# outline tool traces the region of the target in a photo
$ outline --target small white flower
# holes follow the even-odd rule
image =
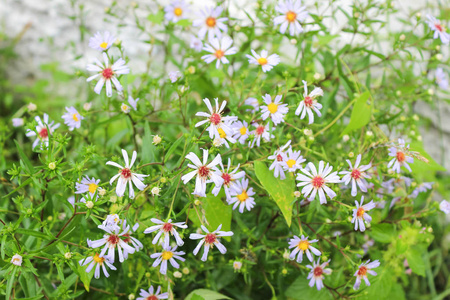
[[[261,55],[257,54],[253,49],[251,51],[253,55],[246,55],[246,56],[249,60],[250,65],[251,64],[260,65],[262,68],[263,72],[265,72],[269,71],[280,62],[280,57],[276,54],[268,55],[268,51],[264,50],[261,51]]]
[[[242,266],[242,262],[238,261],[234,261],[233,263],[233,267],[235,271],[237,271],[241,270]]]
[[[299,104],[295,112],[295,115],[300,115],[300,119],[304,119],[307,112],[309,119],[309,124],[312,124],[314,121],[314,116],[313,111],[315,111],[318,116],[321,117],[320,109],[323,108],[321,104],[317,102],[316,97],[323,96],[323,89],[315,87],[313,91],[308,94],[307,83],[306,81],[302,81],[304,85],[304,98]]]
[[[83,104],[83,108],[85,111],[89,111],[90,110],[92,106],[92,102],[87,102]]]
[[[231,200],[230,189],[231,191],[233,185],[236,184],[236,180],[245,177],[245,172],[243,171],[238,172],[239,167],[239,163],[238,165],[234,170],[230,172],[231,164],[231,160],[232,159],[228,158],[228,162],[227,169],[224,168],[222,161],[220,161],[220,164],[222,171],[218,170],[216,171],[217,175],[221,177],[223,180],[220,184],[215,186],[212,191],[212,194],[216,196],[218,195],[223,185],[226,196],[227,201]]]
[[[209,127],[208,129],[209,135],[211,139],[216,138],[220,138],[220,134],[218,129],[220,128],[224,131],[227,136],[233,136],[233,129],[227,125],[238,119],[234,116],[222,116],[223,111],[228,101],[223,101],[221,105],[219,106],[218,98],[215,98],[215,105],[216,103],[215,109],[213,109],[210,100],[207,98],[203,99],[203,100],[207,107],[210,113],[204,112],[197,112],[196,116],[204,117],[207,119],[196,123],[195,127],[198,127],[204,124],[209,123]]]
[[[444,90],[448,90],[449,86],[449,83],[447,73],[444,72],[442,68],[437,68],[435,72],[435,78],[436,82],[440,88]]]
[[[152,226],[144,230],[144,235],[158,230],[158,232],[152,241],[152,244],[156,244],[159,240],[162,234],[164,234],[163,248],[168,248],[169,246],[170,235],[174,236],[175,239],[178,246],[182,246],[184,243],[175,228],[176,227],[186,229],[188,226],[183,222],[172,223],[172,221],[170,218],[166,223],[160,220],[152,217],[151,221],[157,225]]]
[[[181,74],[179,71],[173,71],[168,74],[170,75],[168,75],[171,82],[171,83],[175,83],[179,78],[181,78],[182,75]]]
[[[367,273],[372,274],[370,275],[376,276],[377,274],[376,272],[371,270],[371,269],[376,268],[380,266],[380,261],[376,260],[372,262],[371,263],[369,259],[367,262],[360,265],[354,275],[355,276],[357,277],[354,286],[353,285],[354,290],[358,290],[360,286],[361,282],[361,279],[365,279],[363,280],[365,281],[367,286],[370,286],[370,283],[367,277]]]
[[[190,47],[190,48],[195,50],[195,51],[199,52],[201,51],[203,47],[203,43],[202,40],[195,36],[191,36]]]
[[[262,137],[266,142],[270,141],[270,139],[275,137],[273,134],[269,133],[269,124],[264,125],[256,123],[253,123],[252,126],[256,128],[251,133],[249,133],[254,135],[254,140],[249,142],[249,148],[253,148],[256,142],[257,147],[261,146],[260,145],[261,139]],[[272,128],[272,132],[274,129],[276,128]]]
[[[323,281],[324,277],[324,274],[327,275],[331,274],[331,269],[325,267],[329,264],[330,260],[327,261],[321,264],[320,263],[320,258],[316,261],[318,262],[313,262],[313,265],[307,265],[306,267],[312,270],[310,272],[308,275],[307,279],[310,279],[309,286],[312,287],[316,285],[318,291],[324,287]]]
[[[203,148],[203,161],[202,163],[195,153],[191,152],[185,157],[194,163],[187,166],[195,170],[185,174],[182,178],[184,185],[191,180],[196,175],[196,179],[195,188],[193,194],[202,197],[206,197],[206,183],[210,180],[215,183],[216,186],[221,184],[223,180],[216,172],[217,170],[217,165],[221,162],[221,158],[220,153],[215,157],[211,163],[207,164],[208,158],[208,150]]]
[[[434,33],[433,38],[435,39],[440,38],[442,43],[445,44],[449,44],[450,40],[450,34],[446,32],[446,28],[439,20],[432,16],[428,14],[427,17],[428,20],[426,22],[429,26],[432,31],[433,29]]]
[[[231,188],[230,194],[231,198],[228,202],[231,206],[233,204],[233,210],[239,206],[239,213],[243,213],[246,208],[248,212],[255,206],[255,202],[253,197],[255,194],[252,187],[248,188],[248,179],[244,178],[240,181],[236,181],[234,185]]]
[[[23,261],[22,256],[18,254],[15,254],[11,259],[10,263],[11,263],[17,266],[21,266]]]
[[[301,154],[301,151],[293,151],[291,146],[286,152],[282,153],[283,158],[282,161],[282,165],[285,171],[287,171],[293,173],[297,170],[301,169],[302,168],[301,164],[306,161]]]
[[[282,15],[274,18],[274,25],[278,25],[281,24],[280,29],[280,33],[284,34],[289,26],[289,34],[292,36],[296,35],[304,31],[304,30],[300,23],[304,21],[307,17],[308,13],[305,6],[302,6],[301,0],[288,0],[284,1],[280,1],[275,8],[277,12]]]
[[[98,32],[95,35],[89,39],[89,47],[99,51],[105,51],[109,49],[112,46],[116,39],[110,32],[106,31],[102,33]]]
[[[332,200],[337,194],[326,185],[329,183],[337,183],[341,181],[336,171],[331,174],[333,167],[328,164],[325,167],[323,161],[320,160],[318,172],[313,163],[309,162],[307,165],[311,173],[305,169],[300,170],[307,176],[302,174],[298,174],[296,180],[302,181],[296,185],[299,186],[303,186],[302,190],[302,194],[306,197],[310,195],[309,199],[312,201],[315,197],[317,193],[319,194],[320,204],[327,203],[325,194],[329,196]]]
[[[99,187],[100,179],[95,179],[93,176],[91,180],[88,176],[85,176],[81,181],[80,183],[76,183],[75,190],[76,188],[75,194],[80,194],[89,192],[92,196],[94,195],[98,188]]]
[[[287,156],[283,156],[284,152],[285,149],[291,144],[291,140],[289,140],[285,145],[275,150],[274,154],[268,157],[269,160],[273,160],[272,164],[270,165],[269,170],[274,170],[274,177],[276,178],[280,177],[281,180],[284,180],[286,177],[284,171],[284,159]]]
[[[30,102],[27,106],[28,111],[35,111],[37,108],[37,106],[33,103]]]
[[[196,256],[202,246],[204,243],[204,250],[203,255],[201,259],[203,262],[207,260],[209,250],[215,245],[222,254],[225,254],[227,250],[224,245],[220,241],[220,237],[228,236],[232,236],[234,232],[228,231],[220,231],[222,225],[221,223],[216,230],[210,233],[205,226],[201,225],[201,229],[207,234],[202,234],[192,233],[189,238],[195,240],[201,239],[201,240],[192,253]]]
[[[189,5],[183,0],[173,0],[169,5],[165,6],[164,10],[165,12],[165,17],[168,21],[177,22],[180,20],[185,19],[187,18],[187,14],[189,11]]]
[[[228,142],[232,143],[232,144],[236,143],[236,141],[233,137],[232,135],[228,135],[222,127],[222,126],[228,129],[232,129],[231,130],[233,133],[232,127],[232,123],[231,121],[227,121],[223,123],[217,128],[217,130],[219,134],[219,138],[216,137],[215,140],[216,141],[217,145],[216,147],[220,146],[223,144],[225,144],[226,148],[229,148],[230,147]],[[213,130],[211,127],[209,127],[208,126],[207,131]],[[216,140],[217,138],[218,140],[217,142]]]
[[[153,196],[159,196],[160,194],[161,189],[158,187],[156,186],[152,188],[151,192]]]
[[[395,172],[400,173],[400,169],[402,165],[404,167],[411,172],[412,171],[408,163],[413,163],[414,160],[413,157],[409,156],[408,152],[409,148],[409,145],[405,147],[405,141],[402,139],[398,139],[398,145],[395,145],[389,148],[390,153],[387,155],[394,157],[388,164],[388,168],[392,168]]]
[[[350,168],[350,171],[341,171],[339,174],[345,175],[343,176],[342,181],[346,186],[352,181],[352,187],[351,194],[354,198],[357,194],[357,184],[363,193],[367,192],[368,183],[365,178],[372,178],[367,172],[371,167],[371,162],[367,165],[363,165],[359,166],[361,159],[361,153],[357,157],[354,167],[353,168],[352,164],[350,160],[346,160]]]
[[[116,192],[117,196],[122,197],[128,184],[129,186],[129,195],[130,199],[133,199],[135,194],[134,195],[133,183],[141,192],[147,186],[142,182],[147,175],[132,173],[131,169],[137,157],[137,152],[133,151],[131,162],[129,160],[127,152],[122,148],[122,152],[125,163],[125,167],[122,166],[112,161],[109,161],[105,164],[114,166],[119,168],[119,173],[111,178],[110,185],[118,178],[118,182],[116,188]]]
[[[153,286],[150,286],[148,293],[146,290],[142,289],[140,291],[140,296],[142,297],[139,297],[135,300],[151,300],[168,299],[169,295],[169,293],[168,292],[162,293],[160,295],[161,290],[161,286],[158,286],[158,287],[155,293]]]
[[[152,140],[152,144],[157,145],[160,143],[161,143],[162,139],[159,135],[154,135]]]
[[[221,63],[225,64],[229,64],[229,60],[225,57],[228,55],[232,55],[237,53],[237,47],[231,47],[232,43],[233,45],[233,41],[230,37],[226,36],[220,40],[217,38],[213,38],[209,40],[209,44],[205,44],[204,48],[202,49],[213,54],[208,54],[201,57],[205,62],[209,64],[215,60],[216,60],[216,68],[220,67]]]
[[[446,214],[449,214],[450,212],[450,202],[447,201],[447,200],[443,200],[440,202],[439,209]]]
[[[80,128],[81,124],[81,120],[85,119],[84,118],[84,117],[80,115],[76,109],[72,106],[73,107],[66,107],[67,114],[66,112],[62,117],[64,119],[64,123],[68,126],[70,131],[71,131],[75,128]]]
[[[317,248],[311,246],[311,243],[314,243],[319,241],[317,239],[309,240],[308,241],[308,237],[304,237],[302,234],[300,238],[298,236],[294,235],[294,236],[289,242],[289,249],[294,248],[296,248],[290,253],[289,257],[292,261],[297,256],[296,262],[301,263],[303,259],[303,255],[305,252],[307,257],[312,263],[313,261],[313,254],[312,256],[311,252],[315,255],[320,257],[321,253]]]
[[[263,105],[261,108],[262,119],[265,120],[269,117],[271,118],[275,126],[280,123],[284,122],[284,118],[287,113],[288,113],[289,109],[287,104],[281,104],[282,95],[277,95],[273,102],[271,96],[268,94],[266,94],[262,97],[267,106]]]
[[[103,230],[106,230],[106,228],[114,228],[118,230],[120,230],[120,228],[119,224],[123,223],[122,222],[122,221],[117,214],[110,214],[112,215],[108,215],[102,223],[102,224],[97,227]]]
[[[128,104],[122,103],[121,105],[121,109],[123,113],[128,114],[131,110],[130,106],[126,105]]]
[[[87,79],[87,83],[99,77],[100,78],[95,87],[94,90],[95,93],[100,94],[103,87],[106,82],[106,95],[111,98],[112,94],[112,82],[118,92],[122,92],[123,88],[118,79],[117,78],[118,75],[128,74],[130,70],[125,64],[126,63],[121,57],[113,64],[109,67],[109,59],[105,52],[103,55],[104,65],[97,59],[94,60],[94,64],[87,64],[87,71],[94,72],[98,73],[88,78]]]
[[[358,226],[359,224],[359,231],[364,232],[366,228],[364,222],[369,223],[371,222],[372,218],[366,212],[376,207],[376,205],[373,201],[373,200],[367,204],[363,205],[364,197],[363,195],[361,198],[360,205],[355,199],[356,209],[353,209],[353,217],[351,222],[356,224],[355,225],[355,231],[357,231],[358,230]]]
[[[24,125],[24,121],[23,118],[13,118],[12,121],[13,127],[20,127]]]
[[[234,132],[232,137],[237,140],[242,144],[244,145],[249,135],[248,123],[245,121],[236,121],[238,122],[234,122],[231,127],[232,127],[233,131]]]
[[[60,125],[60,123],[54,124],[54,121],[53,121],[49,123],[49,116],[45,113],[44,112],[43,118],[43,122],[42,122],[40,117],[36,115],[35,119],[38,124],[35,129],[37,130],[35,131],[31,131],[33,130],[28,129],[26,135],[27,137],[36,136],[37,136],[36,140],[33,143],[32,148],[34,149],[38,144],[45,145],[45,147],[48,147],[49,143],[49,136],[53,134],[54,130],[56,130]]]
[[[168,265],[167,261],[169,261],[172,266],[177,269],[181,266],[177,263],[175,259],[179,260],[184,262],[186,260],[180,256],[185,254],[185,252],[183,251],[176,251],[177,247],[173,248],[169,246],[169,247],[163,249],[163,251],[159,253],[155,253],[149,256],[152,258],[156,258],[156,259],[152,265],[152,267],[156,267],[160,264],[161,264],[160,271],[161,274],[166,275],[167,273],[167,269]]]
[[[253,106],[253,109],[248,109],[245,111],[251,111],[249,112],[253,113],[259,110],[259,103],[257,99],[252,97],[248,97],[244,102],[244,104],[249,106]]]
[[[206,33],[208,33],[208,38],[210,39],[216,37],[221,38],[222,32],[226,33],[228,29],[224,22],[228,21],[228,18],[217,18],[222,14],[223,10],[220,6],[216,7],[206,7],[200,11],[200,15],[199,18],[193,21],[193,27],[200,27],[198,34],[199,38],[202,39],[205,37]]]
[[[94,276],[96,279],[100,278],[100,267],[102,268],[103,272],[103,274],[107,277],[109,277],[109,273],[107,271],[106,266],[107,266],[112,270],[117,270],[107,258],[99,256],[98,252],[94,255],[86,258],[79,261],[80,266],[84,266],[88,264],[89,264],[85,271],[87,272],[85,273],[90,273],[90,272],[93,268],[95,265],[95,269]]]
[[[416,188],[413,191],[409,197],[416,198],[421,192],[425,192],[428,190],[434,189],[433,188],[433,186],[434,182],[423,182]]]

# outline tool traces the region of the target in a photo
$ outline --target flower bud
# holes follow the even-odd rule
[[[70,252],[66,252],[64,255],[65,259],[69,260],[70,259],[72,258],[72,253]]]
[[[35,104],[30,102],[27,107],[28,109],[28,111],[34,111],[38,108],[37,107]]]
[[[242,267],[242,262],[238,261],[234,261],[233,263],[233,267],[235,271],[239,271]]]
[[[48,168],[51,170],[55,170],[56,168],[56,162],[51,162],[48,164]]]
[[[182,270],[182,273],[186,275],[190,273],[190,270],[186,267],[185,266]]]
[[[159,194],[161,189],[160,188],[155,186],[155,187],[152,188],[151,192],[153,196],[158,196],[161,194]]]
[[[94,207],[94,203],[92,201],[88,201],[86,202],[86,206],[88,209],[92,209]]]
[[[175,278],[181,278],[183,274],[181,272],[177,271],[176,270],[173,274]]]
[[[162,139],[159,135],[155,135],[154,137],[153,135],[153,139],[152,143],[155,145],[157,145],[161,143]]]

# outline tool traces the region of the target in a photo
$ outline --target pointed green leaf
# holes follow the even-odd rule
[[[357,98],[352,111],[349,123],[342,133],[342,135],[349,133],[353,130],[358,129],[368,124],[370,120],[372,112],[372,100],[369,100],[370,95],[369,91],[366,91],[357,97]]]

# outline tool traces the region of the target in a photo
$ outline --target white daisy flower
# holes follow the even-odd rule
[[[172,223],[172,221],[170,218],[166,223],[160,220],[152,217],[151,221],[157,225],[151,226],[144,230],[144,235],[158,230],[158,232],[152,241],[152,244],[156,244],[164,233],[164,240],[163,245],[162,243],[163,248],[168,248],[170,244],[169,245],[170,239],[170,235],[174,236],[175,239],[178,246],[182,246],[184,243],[177,231],[175,227],[186,229],[188,226],[183,222]]]
[[[405,147],[405,141],[402,139],[398,139],[398,145],[395,145],[389,148],[390,153],[387,155],[394,157],[388,164],[388,168],[392,168],[395,172],[400,173],[400,169],[403,165],[410,173],[412,171],[408,163],[413,163],[414,159],[408,154],[409,146],[409,145]]]
[[[301,151],[293,151],[291,146],[289,149],[281,154],[283,158],[282,159],[282,165],[285,171],[287,171],[293,173],[297,170],[301,169],[302,168],[301,164],[306,161],[301,154]]]
[[[24,125],[24,119],[22,118],[13,118],[12,121],[13,127],[20,127]]]
[[[119,256],[119,261],[123,262],[125,259],[123,252],[125,251],[129,254],[133,254],[136,250],[122,239],[130,237],[123,235],[129,234],[130,226],[125,223],[125,227],[101,227],[107,233],[100,239],[92,241],[88,239],[87,242],[89,247],[94,248],[98,248],[104,246],[101,251],[99,255],[100,257],[104,257],[107,250],[109,251],[106,257],[113,264],[115,260],[115,249],[117,248]]]
[[[361,279],[365,279],[363,280],[365,281],[367,286],[370,286],[370,283],[367,277],[367,273],[376,276],[377,274],[376,272],[371,270],[371,269],[376,268],[380,266],[380,261],[376,260],[372,262],[371,263],[369,259],[367,262],[360,265],[358,269],[353,276],[357,276],[356,281],[353,287],[354,290],[358,290],[360,286],[361,282]]]
[[[289,140],[285,145],[275,150],[274,154],[268,157],[269,160],[274,160],[269,168],[269,170],[274,170],[274,177],[276,178],[280,177],[281,180],[284,180],[286,177],[284,171],[283,157],[284,158],[286,157],[281,154],[283,154],[285,149],[291,144],[291,140]]]
[[[284,1],[280,1],[275,8],[277,12],[282,15],[274,18],[274,25],[278,25],[281,24],[280,29],[280,33],[284,34],[289,26],[289,34],[292,36],[296,35],[304,31],[304,30],[300,23],[304,21],[308,17],[308,13],[305,6],[302,6],[301,0],[288,0]]]
[[[280,62],[280,57],[276,54],[268,55],[268,51],[264,50],[261,51],[261,55],[257,54],[252,48],[251,50],[253,56],[251,55],[246,55],[246,56],[249,60],[250,65],[251,64],[260,65],[262,68],[263,72],[265,72],[269,71]]]
[[[170,72],[168,76],[170,81],[172,82],[170,83],[174,83],[180,78],[181,78],[182,75],[181,74],[179,71],[174,71]]]
[[[106,31],[102,33],[98,32],[95,35],[89,39],[89,47],[99,51],[105,51],[109,49],[112,46],[116,39],[110,32]]]
[[[150,286],[148,293],[146,290],[142,289],[140,291],[140,296],[142,296],[135,299],[138,300],[151,300],[168,299],[169,295],[169,293],[167,292],[163,293],[159,293],[161,292],[161,286],[158,286],[158,287],[155,293],[153,286]]]
[[[66,107],[66,113],[62,115],[63,120],[64,118],[64,123],[68,126],[70,131],[73,131],[74,128],[80,128],[81,124],[81,120],[85,119],[84,118],[84,117],[80,115],[76,109],[72,106],[73,107]]]
[[[313,262],[313,265],[307,265],[306,267],[312,270],[310,272],[308,275],[307,279],[310,279],[309,286],[312,287],[316,285],[318,291],[324,287],[323,281],[324,277],[324,273],[326,275],[330,275],[331,273],[331,269],[325,267],[329,264],[330,260],[327,261],[321,264],[320,263],[320,258],[316,261],[318,262]]]
[[[227,101],[222,102],[221,106],[219,106],[218,98],[215,98],[215,103],[216,105],[214,110],[212,107],[210,101],[208,98],[203,99],[203,100],[207,107],[210,113],[202,112],[197,112],[195,116],[206,117],[206,120],[201,121],[196,123],[195,127],[198,127],[206,123],[209,123],[209,127],[208,129],[209,135],[211,139],[216,138],[221,138],[218,129],[220,128],[224,131],[227,136],[233,136],[233,129],[226,124],[228,124],[238,119],[234,116],[227,116],[223,117],[222,114],[225,107],[227,103]]]
[[[10,263],[11,263],[17,266],[21,266],[23,261],[23,259],[21,255],[17,254],[13,255],[15,256],[12,256]]]
[[[119,173],[111,178],[110,185],[118,178],[118,182],[116,188],[116,193],[118,197],[122,197],[124,194],[128,183],[129,186],[129,195],[130,199],[133,199],[135,194],[134,195],[133,183],[141,192],[147,186],[142,182],[147,175],[132,173],[131,169],[137,157],[137,152],[133,151],[131,162],[129,160],[127,152],[122,148],[122,152],[125,163],[125,167],[122,166],[112,161],[108,161],[105,165],[111,165],[119,168]]]
[[[163,247],[163,251],[159,253],[155,253],[149,256],[152,258],[156,258],[156,259],[152,265],[152,267],[156,267],[160,264],[161,264],[160,271],[161,274],[166,275],[167,273],[167,269],[168,265],[167,261],[169,261],[172,266],[177,269],[181,266],[177,263],[175,259],[179,260],[183,262],[186,260],[180,255],[185,255],[185,251],[176,251],[177,247],[176,245],[174,248],[170,247],[164,248]]]
[[[433,38],[435,39],[440,38],[442,43],[445,44],[449,44],[450,40],[450,34],[446,32],[446,28],[439,20],[432,16],[428,14],[427,17],[428,20],[426,22],[429,26],[432,31],[433,29],[434,33]]]
[[[215,157],[211,163],[207,164],[208,158],[208,150],[203,148],[203,161],[202,163],[195,153],[191,152],[185,157],[194,163],[187,166],[195,170],[185,174],[182,178],[184,185],[191,180],[196,175],[196,179],[195,188],[193,194],[202,197],[206,197],[206,183],[211,181],[215,183],[215,185],[220,185],[223,180],[216,172],[217,170],[217,165],[221,162],[221,158],[220,153]]]
[[[131,244],[135,251],[139,251],[143,249],[143,245],[139,240],[132,236],[133,233],[136,232],[139,226],[139,223],[136,223],[133,227],[127,226],[126,221],[127,220],[123,220],[122,227],[122,228],[124,232],[122,235],[122,240],[127,244]],[[123,252],[124,259],[128,259],[128,254],[132,254],[135,252],[129,252],[129,248],[125,248],[124,247]]]
[[[253,123],[252,126],[256,129],[249,133],[254,136],[253,140],[249,142],[249,148],[253,148],[256,142],[257,147],[261,146],[260,145],[261,139],[262,137],[266,142],[270,141],[270,139],[275,137],[273,134],[269,133],[269,124],[264,125],[256,123]],[[276,128],[272,128],[272,132],[274,129]]]
[[[236,139],[234,139],[232,135],[227,135],[224,129],[222,129],[222,126],[225,126],[228,130],[228,128],[232,129],[232,122],[228,121],[221,124],[223,125],[217,128],[218,134],[219,132],[219,137],[217,142],[219,146],[223,144],[225,144],[226,148],[228,148],[230,147],[228,142],[232,143],[232,144],[236,143]],[[211,127],[208,127],[207,130],[208,131],[212,130]]]
[[[318,241],[317,239],[309,240],[308,241],[308,237],[304,237],[302,234],[300,238],[298,236],[294,235],[294,236],[289,242],[289,249],[294,248],[296,248],[290,253],[289,258],[293,261],[297,255],[297,263],[301,263],[303,259],[303,253],[306,253],[307,258],[312,262],[313,262],[313,256],[311,252],[315,255],[320,257],[321,253],[317,248],[311,246],[311,243],[319,242]]]
[[[266,95],[262,97],[267,106],[264,105],[260,107],[261,109],[262,119],[265,120],[269,117],[271,118],[275,126],[280,123],[284,122],[284,118],[287,113],[288,113],[289,109],[287,104],[281,104],[282,95],[277,95],[273,102],[271,96],[268,94],[264,94]]]
[[[233,204],[233,210],[239,206],[239,213],[243,213],[246,208],[248,212],[255,206],[255,202],[253,197],[255,194],[252,187],[248,188],[248,179],[242,177],[242,181],[237,181],[232,187],[230,193],[231,198],[228,202],[230,205]]]
[[[99,188],[100,179],[95,179],[93,176],[91,180],[88,176],[85,176],[81,181],[80,183],[76,183],[75,190],[75,194],[81,194],[89,192],[91,195],[91,198]]]
[[[435,79],[440,88],[444,90],[448,90],[449,86],[449,83],[447,73],[444,72],[442,68],[437,68],[435,72]]]
[[[226,36],[220,40],[217,38],[213,38],[209,40],[209,44],[204,44],[206,45],[202,49],[213,54],[208,54],[201,57],[205,62],[209,64],[215,60],[216,60],[216,68],[219,68],[221,63],[225,64],[229,64],[229,60],[225,57],[228,55],[232,55],[237,53],[237,47],[231,47],[232,43],[233,45],[233,41],[230,37]]]
[[[231,199],[230,190],[234,184],[236,184],[236,180],[245,177],[245,172],[243,171],[238,172],[238,170],[240,166],[240,164],[232,171],[230,173],[231,164],[231,160],[232,159],[228,158],[228,163],[226,171],[223,164],[220,160],[220,164],[222,171],[218,170],[217,169],[216,174],[222,178],[223,180],[220,184],[215,186],[212,191],[212,194],[216,196],[218,195],[223,185],[226,196],[227,201]]]
[[[434,189],[433,188],[433,186],[434,182],[423,182],[416,188],[413,191],[409,197],[416,198],[421,192],[425,192],[428,190]]]
[[[446,214],[449,214],[450,212],[450,202],[449,202],[446,200],[442,200],[439,205],[439,209]]]
[[[258,111],[260,107],[259,106],[259,102],[256,98],[250,97],[244,101],[245,106],[246,105],[249,106],[253,106],[253,109],[249,109],[245,110],[248,111],[252,113],[254,113]]]
[[[196,52],[200,52],[203,48],[203,44],[202,40],[201,40],[196,36],[191,36],[190,47],[190,48],[195,50]]]
[[[302,81],[304,85],[304,98],[299,104],[295,112],[295,115],[300,115],[300,119],[304,119],[307,112],[309,119],[309,124],[312,124],[314,122],[314,118],[313,109],[320,118],[321,116],[320,108],[323,108],[321,104],[317,102],[316,97],[323,96],[323,89],[315,87],[313,91],[308,94],[307,81]]]
[[[204,243],[204,250],[203,255],[201,259],[203,262],[207,260],[209,250],[215,245],[222,254],[225,254],[227,250],[224,245],[220,241],[219,237],[230,236],[234,235],[232,231],[220,231],[222,225],[221,223],[216,230],[210,233],[205,226],[201,225],[202,230],[207,234],[191,233],[189,238],[195,240],[202,239],[192,253],[196,256],[202,246]]]
[[[36,140],[33,143],[32,148],[34,149],[38,144],[45,145],[45,147],[48,147],[49,143],[49,136],[53,134],[53,133],[60,125],[60,123],[54,124],[54,121],[53,121],[49,123],[49,116],[45,113],[44,112],[43,118],[43,122],[42,122],[40,117],[36,115],[35,119],[38,124],[35,128],[35,131],[28,129],[26,135],[27,137],[36,136],[37,136]]]
[[[372,201],[364,205],[363,206],[364,196],[362,196],[361,198],[360,205],[355,199],[356,209],[353,209],[353,217],[351,222],[356,224],[355,225],[355,231],[357,231],[358,230],[358,226],[359,224],[359,231],[364,232],[366,228],[364,222],[369,223],[371,222],[372,218],[366,213],[377,206],[376,205],[372,199]]]
[[[103,274],[107,277],[109,277],[109,273],[107,271],[106,266],[107,266],[112,270],[117,270],[108,259],[109,258],[102,257],[97,253],[94,255],[86,258],[79,261],[80,266],[84,266],[88,264],[89,264],[85,271],[88,273],[95,267],[94,277],[97,279],[100,278],[100,267],[102,268],[103,272]]]
[[[116,230],[120,230],[120,226],[119,225],[123,222],[117,214],[109,214],[102,223],[101,225],[98,225],[98,228],[106,231],[106,228],[112,228]]]
[[[309,199],[314,201],[317,191],[319,195],[320,203],[321,204],[327,203],[326,196],[327,195],[332,199],[336,196],[335,192],[326,185],[332,183],[338,183],[341,181],[339,177],[336,172],[331,173],[333,167],[328,164],[325,167],[323,161],[320,160],[318,172],[313,163],[309,162],[307,165],[311,173],[305,169],[300,170],[308,176],[302,174],[298,174],[296,180],[302,181],[296,185],[300,187],[303,186],[302,193],[306,198],[309,194],[310,195]]]
[[[95,87],[93,91],[99,95],[106,82],[106,95],[111,98],[112,94],[112,86],[111,81],[115,87],[118,92],[122,92],[123,88],[118,79],[117,78],[118,75],[128,74],[130,70],[125,64],[126,63],[121,57],[113,64],[109,67],[109,59],[105,52],[103,54],[104,66],[96,57],[93,64],[87,64],[87,71],[94,72],[98,73],[88,78],[87,79],[87,83],[99,77],[100,78]]]
[[[180,20],[185,19],[187,18],[187,14],[189,11],[189,5],[183,0],[173,0],[169,5],[165,6],[164,10],[165,12],[165,18],[169,21],[171,21],[175,23],[179,21]]]
[[[353,197],[357,195],[357,184],[363,193],[367,192],[368,183],[365,178],[372,178],[367,172],[371,167],[371,162],[367,165],[359,165],[361,161],[361,153],[357,157],[354,167],[353,168],[352,164],[350,160],[346,160],[350,168],[350,171],[341,171],[339,174],[345,175],[343,176],[342,181],[346,186],[352,181],[352,187],[351,194]]]
[[[245,121],[237,121],[232,124],[232,126],[231,126],[234,133],[233,134],[233,138],[239,141],[239,143],[243,144],[244,145],[249,135],[248,123]]]
[[[218,18],[222,13],[223,9],[219,6],[215,8],[213,7],[206,7],[200,11],[200,18],[193,21],[193,27],[200,27],[198,34],[199,38],[202,39],[205,37],[206,33],[208,33],[208,38],[216,37],[221,38],[222,32],[226,33],[228,29],[224,22],[228,21],[228,18]]]

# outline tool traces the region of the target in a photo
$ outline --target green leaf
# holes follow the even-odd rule
[[[169,159],[171,155],[176,149],[182,141],[184,136],[183,135],[175,141],[171,146],[165,155],[165,159],[164,162],[165,162]]]
[[[6,292],[6,296],[5,299],[9,299],[11,298],[11,294],[12,288],[14,284],[15,279],[15,275],[19,268],[18,266],[14,266],[12,269],[12,271],[11,275],[7,276]]]
[[[415,177],[424,181],[435,181],[434,174],[437,171],[446,171],[446,169],[440,165],[424,150],[422,142],[416,141],[410,144],[410,149],[413,151],[419,152],[421,156],[425,157],[428,161],[428,163],[415,158],[413,163],[409,164]]]
[[[24,163],[27,168],[27,169],[29,173],[30,174],[34,175],[34,168],[31,162],[28,158],[24,153],[21,147],[15,139],[14,141],[15,143],[20,157]]]
[[[155,14],[151,14],[146,18],[151,22],[157,24],[161,24],[163,22],[164,18],[164,10],[160,10]]]
[[[294,177],[291,173],[287,174],[286,179],[281,181],[279,178],[275,178],[272,171],[270,171],[264,163],[260,161],[255,161],[254,164],[255,172],[257,177],[263,186],[272,197],[280,209],[286,221],[288,226],[290,227],[292,219],[292,208],[294,200],[295,182]]]
[[[347,134],[353,130],[358,129],[368,124],[370,120],[372,113],[372,102],[369,98],[370,94],[368,90],[360,95],[356,99],[356,101],[351,114],[350,121],[346,128],[344,130],[341,135]],[[368,99],[370,101],[368,104]]]
[[[87,273],[86,270],[86,269],[88,265],[84,266],[79,266],[81,265],[77,264],[77,268],[79,275],[80,280],[82,281],[85,288],[88,293],[89,291],[90,283],[95,271],[95,268],[92,269],[91,272]]]
[[[150,128],[149,123],[148,121],[145,122],[144,131],[144,135],[142,149],[143,149],[142,154],[142,161],[149,162],[154,162],[155,160],[155,147],[152,142],[153,142],[153,138],[152,137]]]
[[[194,300],[198,299],[211,300],[215,300],[232,299],[215,291],[210,290],[206,289],[198,289],[193,291],[184,299],[187,300]],[[193,296],[198,296],[196,297]]]
[[[332,299],[329,291],[325,288],[320,291],[318,291],[316,287],[310,287],[308,284],[309,280],[303,275],[301,275],[289,286],[285,293],[288,300],[301,300],[305,299],[324,300]],[[328,278],[323,279],[326,281]]]
[[[42,232],[38,231],[37,230],[39,229],[33,230],[22,228],[20,228],[16,230],[16,234],[17,233],[25,235],[32,236],[43,239],[49,240],[53,239],[52,237]]]
[[[398,299],[391,297],[391,292],[393,285],[397,279],[393,277],[393,274],[391,270],[387,268],[381,270],[378,268],[374,270],[379,274],[376,276],[368,275],[368,278],[371,284],[368,288],[362,279],[360,290],[363,296],[356,298],[359,300],[369,300],[392,299]]]
[[[392,224],[383,223],[381,224],[376,224],[372,226],[370,231],[369,234],[374,240],[383,243],[390,243],[394,237],[395,235],[395,230]]]
[[[417,274],[425,277],[425,264],[422,253],[414,247],[410,247],[408,251],[406,252],[406,256],[408,264],[412,271]]]

